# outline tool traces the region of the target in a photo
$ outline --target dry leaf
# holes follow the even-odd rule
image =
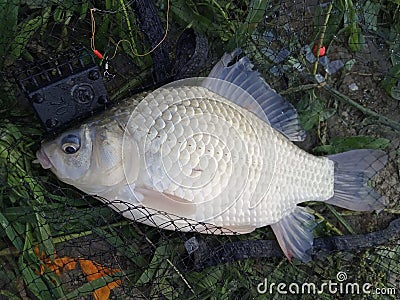
[[[79,261],[83,272],[86,276],[87,280],[90,282],[99,278],[116,273],[122,271],[118,269],[110,269],[90,260],[80,259]],[[123,282],[120,280],[116,280],[109,283],[105,286],[98,289],[93,292],[93,295],[96,300],[106,300],[109,298],[111,289],[112,289],[120,285]]]
[[[40,265],[40,271],[38,271],[38,274],[43,275],[45,272],[45,266],[58,276],[60,276],[63,269],[68,270],[72,270],[76,268],[76,263],[79,261],[81,268],[87,279],[90,282],[99,278],[116,273],[122,271],[118,269],[111,269],[103,266],[93,261],[87,259],[77,258],[77,259],[65,256],[60,258],[55,252],[54,254],[54,258],[53,262],[49,257],[46,257],[44,253],[40,253],[38,246],[35,246],[34,251],[36,255],[43,263],[43,265]],[[123,281],[119,279],[109,283],[105,286],[98,289],[93,292],[93,295],[96,300],[108,300],[110,295],[110,291],[114,288],[120,285]]]
[[[54,261],[52,261],[49,257],[45,257],[45,253],[40,253],[38,246],[35,246],[34,251],[35,255],[45,264],[40,266],[40,270],[38,274],[43,275],[45,271],[45,266],[53,272],[55,272],[57,276],[58,276],[62,275],[60,273],[62,269],[70,270],[75,269],[76,265],[76,259],[65,256],[60,258],[56,253],[55,251],[54,254]]]

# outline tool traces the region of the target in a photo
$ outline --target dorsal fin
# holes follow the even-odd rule
[[[293,105],[286,100],[272,89],[260,75],[258,71],[253,70],[253,65],[247,57],[243,57],[230,66],[233,60],[242,52],[239,48],[228,54],[224,54],[220,61],[214,67],[207,78],[203,81],[202,86],[230,100],[236,104],[252,112],[268,123],[277,130],[293,141],[303,141],[305,137],[305,133],[300,124],[297,112]]]

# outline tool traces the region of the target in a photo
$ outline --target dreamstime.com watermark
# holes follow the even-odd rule
[[[284,282],[277,283],[273,282],[269,283],[267,279],[257,285],[257,291],[261,294],[291,294],[295,295],[300,294],[366,294],[389,295],[395,295],[398,290],[394,287],[375,287],[370,283],[366,283],[346,282],[348,278],[346,272],[338,272],[336,276],[336,281],[328,280],[319,284],[307,282],[303,283],[282,283]]]

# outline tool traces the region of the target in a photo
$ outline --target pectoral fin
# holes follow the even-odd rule
[[[293,257],[300,258],[303,262],[307,262],[311,260],[310,252],[313,246],[313,230],[316,224],[314,218],[314,216],[309,213],[302,207],[296,207],[296,209],[290,214],[271,226],[276,236],[281,249],[289,260]]]
[[[246,234],[251,232],[255,230],[256,228],[255,226],[249,225],[245,225],[239,226],[223,226],[222,230],[221,228],[221,233],[224,234]]]
[[[179,216],[186,218],[194,218],[196,210],[196,204],[188,200],[169,194],[148,189],[144,188],[135,188],[135,192],[140,193],[143,197],[141,204],[146,207],[151,208],[155,210],[160,211]]]

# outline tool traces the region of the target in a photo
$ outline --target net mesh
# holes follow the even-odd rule
[[[283,298],[292,299],[396,299],[400,291],[400,255],[398,214],[400,210],[399,149],[400,29],[398,1],[211,1],[121,1],[42,0],[10,1],[0,0],[0,73],[0,248],[0,299],[248,299]],[[93,52],[111,101],[115,102],[142,91],[149,91],[169,81],[192,76],[205,76],[224,53],[240,47],[271,86],[296,106],[308,138],[298,146],[313,154],[324,155],[362,148],[383,149],[388,155],[388,162],[370,184],[387,199],[386,208],[380,212],[355,212],[320,203],[306,203],[317,219],[312,262],[285,259],[270,227],[260,228],[249,234],[216,235],[218,227],[205,223],[203,233],[179,231],[173,219],[153,228],[123,217],[108,206],[64,183],[32,161],[45,133],[16,82],[13,72],[37,62],[64,55],[77,47],[84,47]],[[189,228],[196,228],[196,221],[185,220]],[[165,213],[149,210],[149,216]],[[176,231],[164,230],[175,226]]]

